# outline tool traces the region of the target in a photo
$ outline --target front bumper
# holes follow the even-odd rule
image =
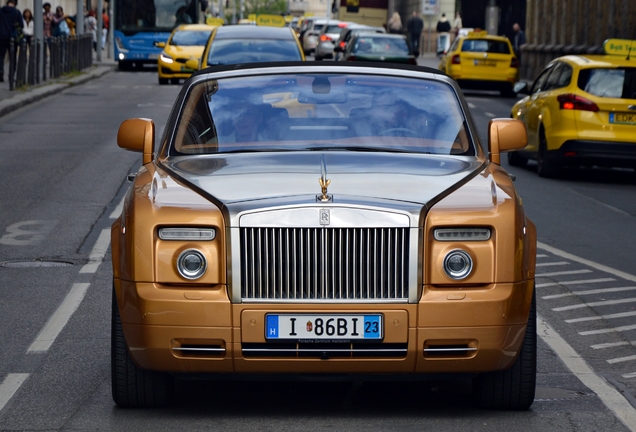
[[[425,287],[419,304],[261,304],[230,304],[224,285],[196,291],[183,288],[115,280],[115,286],[125,336],[133,359],[141,368],[179,373],[272,373],[295,374],[472,373],[507,369],[514,361],[523,340],[532,297],[533,281],[460,290]],[[267,343],[265,339],[265,315],[272,312],[317,313],[381,313],[384,317],[384,339],[382,343],[364,344],[293,344],[289,346]]]
[[[601,141],[577,140],[567,140],[559,149],[554,151],[550,151],[548,157],[565,165],[594,165],[608,167],[636,168],[636,142],[632,143],[609,142]]]

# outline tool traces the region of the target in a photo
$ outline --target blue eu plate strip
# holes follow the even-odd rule
[[[272,338],[278,338],[278,316],[276,315],[268,315],[267,318],[267,337]]]

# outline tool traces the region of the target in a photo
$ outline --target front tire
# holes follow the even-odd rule
[[[113,289],[112,304],[111,337],[111,368],[112,396],[114,401],[118,406],[127,408],[146,407],[156,407],[168,405],[171,400],[173,392],[173,379],[168,373],[145,370],[140,368],[134,363],[125,340],[116,297]]]
[[[536,321],[536,293],[533,289],[533,296],[526,330],[520,352],[512,367],[508,370],[484,373],[473,379],[473,394],[476,405],[482,408],[493,409],[518,410],[526,410],[532,405],[535,396],[536,380],[536,360],[537,344]]]
[[[540,177],[547,178],[555,177],[557,174],[559,168],[555,162],[550,159],[547,149],[547,141],[544,130],[542,127],[540,131],[540,136],[539,151],[537,159],[537,172]]]

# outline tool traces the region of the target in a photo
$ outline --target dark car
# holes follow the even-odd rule
[[[360,33],[365,32],[386,33],[386,30],[382,27],[375,27],[357,24],[349,24],[341,33],[339,39],[335,42],[334,49],[334,60],[341,60],[344,52],[349,41],[356,35]]]
[[[366,32],[355,35],[345,50],[343,56],[343,61],[365,61],[397,63],[417,65],[416,58],[410,49],[405,36],[398,34],[382,34]]]

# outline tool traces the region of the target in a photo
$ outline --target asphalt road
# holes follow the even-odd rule
[[[117,127],[128,117],[153,117],[161,131],[179,86],[158,86],[155,72],[113,72],[93,82],[69,89],[0,119],[0,206],[0,347],[0,430],[326,430],[426,430],[449,431],[467,427],[477,431],[509,429],[583,431],[630,430],[622,421],[632,419],[636,381],[636,366],[633,329],[626,329],[633,321],[636,298],[634,262],[636,233],[634,193],[636,178],[633,172],[612,170],[575,171],[555,180],[539,179],[531,165],[524,169],[511,168],[528,213],[538,227],[540,246],[538,262],[539,352],[537,399],[529,412],[482,411],[471,408],[468,384],[454,381],[325,383],[180,381],[175,405],[162,410],[126,410],[115,407],[110,396],[110,302],[112,273],[107,246],[108,230],[128,185],[124,177],[138,168],[140,155],[120,150],[115,143]],[[483,138],[489,118],[508,117],[513,100],[486,93],[467,94]]]

